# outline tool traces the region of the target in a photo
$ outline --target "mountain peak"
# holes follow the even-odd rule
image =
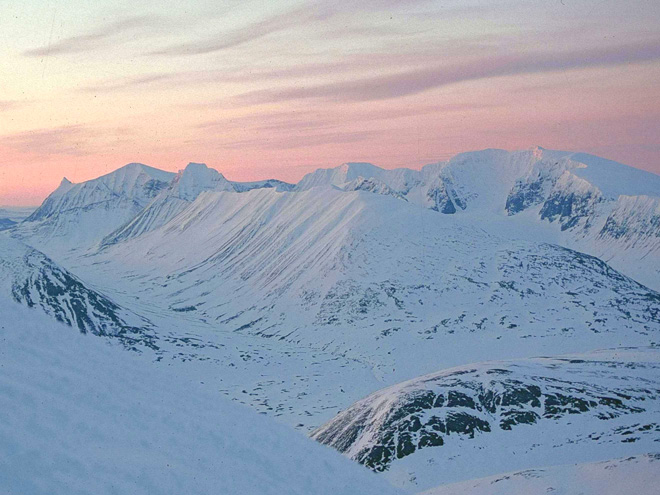
[[[542,147],[537,145],[537,146],[532,147],[530,150],[535,158],[540,159],[542,158],[544,153],[546,150]]]
[[[63,177],[59,185],[55,191],[50,195],[53,196],[60,196],[65,194],[73,188],[75,184],[70,181],[65,177]]]
[[[181,199],[188,201],[193,201],[201,192],[210,190],[221,191],[230,191],[234,190],[230,182],[219,172],[203,163],[190,162],[185,169],[180,170],[172,186],[172,192]]]
[[[190,171],[199,170],[208,170],[209,168],[205,163],[197,162],[189,162],[187,166],[186,166],[184,170]]]

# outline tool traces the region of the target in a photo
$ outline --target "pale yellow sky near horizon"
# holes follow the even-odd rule
[[[487,148],[524,149],[532,146],[589,152],[660,174],[660,1],[644,1],[437,1],[365,0],[361,2],[300,1],[240,2],[182,2],[110,0],[3,0],[0,15],[0,204],[36,205],[66,177],[76,182],[102,175],[132,161],[175,172],[191,161],[205,162],[235,181],[273,177],[294,182],[314,168],[335,166],[345,161],[368,161],[387,168],[401,166],[418,167],[464,151]]]

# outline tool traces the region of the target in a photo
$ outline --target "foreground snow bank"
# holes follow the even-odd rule
[[[551,493],[555,495],[617,495],[621,494],[652,495],[656,494],[660,483],[660,454],[648,454],[601,462],[556,466],[540,469],[533,469],[515,472],[443,486],[424,492],[420,495],[530,495]]]
[[[6,300],[0,300],[0,485],[2,493],[7,495],[42,494],[157,494],[161,493],[218,494],[379,494],[396,493],[383,480],[328,448],[317,444],[298,433],[240,406],[228,402],[216,391],[185,377],[185,372],[174,364],[170,370],[155,366],[142,356],[126,352],[109,340],[80,334],[35,311]]]

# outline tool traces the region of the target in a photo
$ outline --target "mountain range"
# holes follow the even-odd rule
[[[375,471],[406,493],[473,486],[475,494],[503,472],[512,480],[528,479],[527,470],[547,469],[554,477],[569,471],[548,467],[574,462],[573,477],[597,462],[634,456],[648,473],[658,469],[652,454],[660,438],[660,353],[660,176],[583,153],[553,151],[538,147],[522,151],[486,150],[466,153],[421,168],[387,170],[368,163],[350,163],[309,173],[295,185],[279,181],[235,182],[203,164],[193,162],[176,174],[133,163],[104,176],[77,185],[65,180],[29,217],[0,233],[0,295],[77,329],[123,345],[155,369],[171,367],[231,399],[305,433]]]

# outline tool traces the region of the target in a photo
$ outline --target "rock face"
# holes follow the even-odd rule
[[[82,281],[41,253],[13,239],[4,236],[0,238],[0,249],[2,253],[0,260],[0,273],[3,279],[3,287],[8,296],[16,302],[38,310],[61,322],[78,329],[83,333],[91,333],[96,335],[132,338],[144,333],[143,327],[147,326],[147,322],[132,315],[98,292],[87,287]]]
[[[407,201],[404,195],[396,191],[380,180],[373,178],[366,179],[361,176],[345,185],[343,189],[346,191],[364,191],[377,194],[393,196],[393,197]]]
[[[601,428],[607,428],[607,421],[626,416],[639,416],[629,420],[638,425],[626,433],[618,432],[618,441],[627,442],[644,435],[660,440],[660,422],[643,423],[660,409],[660,351],[654,349],[626,352],[603,352],[554,358],[541,358],[470,365],[423,376],[377,392],[354,404],[311,434],[319,442],[332,446],[352,458],[376,471],[384,471],[399,460],[425,449],[437,448],[436,456],[451,456],[453,449],[443,453],[444,446],[457,438],[473,439],[479,436],[487,437],[497,431],[526,433],[524,426],[545,423],[563,424],[574,420],[576,416],[598,420]],[[500,434],[497,438],[500,442],[505,436]]]

